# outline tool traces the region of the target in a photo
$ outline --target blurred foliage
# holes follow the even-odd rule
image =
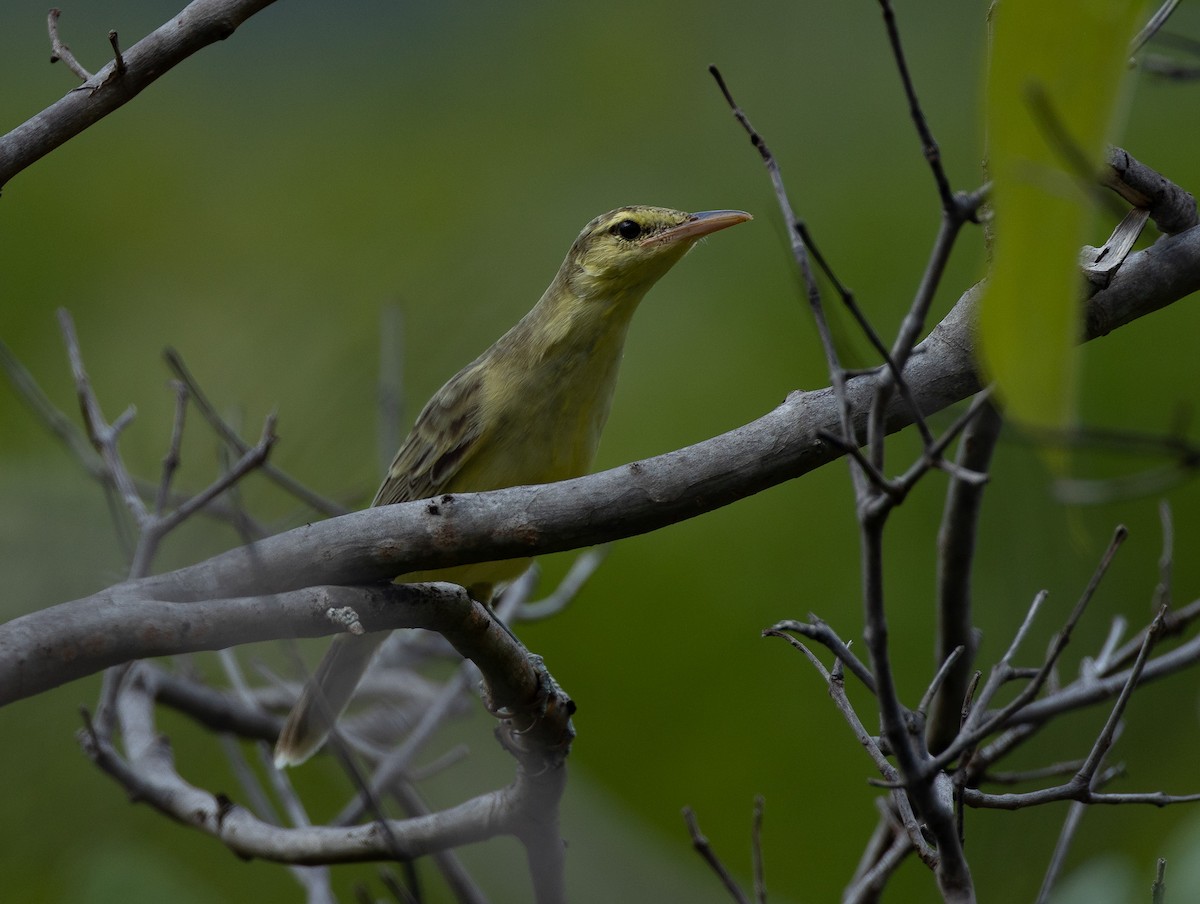
[[[875,3],[612,2],[601,4],[330,4],[298,0],[275,6],[170,73],[132,103],[13,180],[0,200],[0,333],[65,410],[74,406],[53,309],[71,308],[94,380],[110,415],[138,406],[124,449],[140,473],[155,475],[169,430],[171,405],[160,349],[178,347],[212,398],[253,435],[268,410],[280,411],[277,463],[327,494],[365,503],[377,482],[375,366],[380,308],[394,301],[403,311],[409,413],[535,302],[583,222],[624,203],[750,209],[757,221],[706,243],[654,291],[637,318],[599,466],[608,467],[698,441],[761,415],[791,391],[827,383],[762,167],[704,70],[715,62],[780,159],[797,208],[881,332],[895,329],[919,278],[938,219],[937,199],[908,118]],[[857,539],[845,469],[839,465],[688,523],[621,543],[575,605],[560,617],[520,632],[580,705],[564,816],[575,900],[726,900],[691,850],[678,810],[691,804],[719,853],[744,876],[753,795],[766,795],[765,854],[772,900],[833,900],[848,879],[875,818],[870,769],[809,666],[783,644],[759,639],[763,626],[815,610],[848,637],[859,636]],[[238,860],[215,843],[133,804],[83,759],[73,740],[80,705],[93,705],[99,682],[89,679],[1,711],[7,795],[0,845],[6,897],[27,902],[151,898],[186,888],[189,900],[282,900],[299,896],[285,870]],[[984,511],[976,589],[984,665],[1000,654],[1038,588],[1052,597],[1026,658],[1033,659],[1075,599],[1118,520],[1132,533],[1067,656],[1096,649],[1114,612],[1146,619],[1160,550],[1155,498],[1068,512],[1057,505],[1032,448],[1004,444]],[[91,592],[121,577],[123,560],[100,494],[7,390],[0,389],[0,549],[6,582],[2,618]],[[1200,314],[1183,302],[1084,349],[1079,406],[1085,423],[1162,433],[1194,404],[1200,361],[1192,349]],[[934,0],[898,9],[915,79],[956,187],[980,183],[984,4]],[[930,677],[934,542],[945,480],[937,474],[895,516],[887,552],[892,634],[901,689],[914,701]],[[1131,768],[1122,788],[1195,791],[1196,679],[1192,674],[1148,687],[1136,697],[1116,752]],[[1030,812],[967,814],[968,851],[983,899],[1031,899],[1066,808]],[[1132,153],[1194,191],[1198,186],[1196,87],[1140,81],[1123,141]],[[45,6],[10,0],[0,14],[5,130],[37,112],[75,84],[66,69],[46,66]],[[1146,878],[1187,811],[1111,810],[1087,814],[1070,866],[1118,852]],[[175,4],[125,1],[64,10],[63,35],[84,63],[98,69],[114,26],[126,45],[176,12]],[[450,733],[472,743],[472,766],[441,777],[433,799],[445,803],[510,773],[481,715]],[[1178,541],[1174,587],[1181,603],[1200,587],[1200,498],[1193,482],[1171,491]],[[215,743],[180,720],[163,717],[187,776],[240,798]],[[525,900],[517,847],[500,842],[464,852],[498,902]],[[1027,766],[1084,752],[1104,719],[1099,711],[1074,718],[1021,760]],[[197,521],[164,549],[164,570],[233,545],[233,534]],[[982,274],[982,236],[970,230],[956,251],[934,317]],[[296,773],[317,817],[333,811],[347,786],[323,761]],[[215,440],[192,418],[181,482],[198,487],[213,472]],[[281,528],[309,516],[260,481],[249,483],[247,504]],[[930,877],[911,863],[895,882],[896,900],[929,900]],[[376,875],[373,866],[336,869],[340,890]],[[1172,27],[1200,36],[1200,15],[1185,8]],[[916,448],[903,437],[893,447],[897,469]],[[568,560],[544,562],[551,581]]]
[[[1079,254],[1094,224],[1098,193],[1091,176],[1102,164],[1106,145],[1112,142],[1124,94],[1118,87],[1129,78],[1129,44],[1138,27],[1142,0],[1066,0],[1051,5],[1032,0],[1006,0],[994,9],[986,95],[987,158],[996,222],[992,266],[980,313],[980,350],[1011,422],[1031,427],[1062,430],[1074,422],[1080,306]]]

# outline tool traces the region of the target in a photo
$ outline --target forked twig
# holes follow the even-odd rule
[[[70,49],[59,37],[58,22],[62,10],[56,8],[51,8],[48,13],[47,20],[47,25],[52,47],[50,62],[62,61],[81,81],[86,82],[92,78],[92,74],[81,65]]]
[[[239,455],[245,455],[250,447],[241,437],[219,414],[186,365],[178,351],[169,347],[164,352],[165,361],[178,380],[187,386],[194,404],[217,435]],[[349,509],[316,493],[268,461],[262,468],[262,473],[286,491],[317,512],[329,516],[334,516],[348,513]]]
[[[752,904],[749,900],[714,851],[707,837],[702,833],[695,814],[691,807],[683,807],[682,813],[687,824],[694,848],[718,877],[732,899],[739,904]]]

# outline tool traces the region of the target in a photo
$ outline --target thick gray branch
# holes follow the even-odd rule
[[[84,730],[81,740],[89,756],[133,795],[184,824],[214,836],[240,856],[296,864],[324,864],[412,858],[505,834],[522,834],[531,813],[548,797],[561,790],[562,768],[545,770],[546,775],[534,775],[521,768],[514,782],[506,788],[481,795],[442,811],[405,820],[389,820],[385,831],[378,821],[354,827],[280,827],[266,822],[223,796],[216,796],[185,781],[176,772],[169,743],[154,727],[153,695],[145,683],[136,680],[120,699],[120,722],[129,758],[122,757],[109,743],[93,731]]]
[[[270,4],[274,0],[194,0],[178,14],[122,54],[123,68],[118,72],[115,59],[77,88],[0,139],[0,188],[15,175],[133,98],[159,77],[198,50],[230,36],[244,21]]]
[[[545,486],[521,487],[375,508],[307,525],[170,573],[121,584],[90,597],[29,614],[0,626],[0,703],[26,697],[121,661],[183,650],[212,649],[263,638],[331,633],[339,629],[320,614],[338,592],[332,585],[364,585],[418,569],[568,550],[647,532],[707,512],[811,471],[841,455],[819,437],[838,428],[838,411],[831,389],[792,393],[779,407],[754,422],[696,445],[594,475]],[[1200,289],[1200,226],[1131,255],[1108,286],[1087,303],[1086,338],[1094,338]],[[982,290],[970,289],[910,358],[904,375],[923,413],[937,412],[979,390],[981,381],[974,364],[973,311]],[[849,381],[847,389],[857,430],[864,426],[879,377],[868,374]],[[177,630],[140,630],[119,641],[100,624],[136,611],[139,625],[174,624]],[[396,626],[375,604],[392,590],[352,590],[364,620],[380,616],[379,626]],[[895,395],[886,413],[886,430],[895,432],[912,422],[912,414]],[[304,590],[300,597],[275,595]]]

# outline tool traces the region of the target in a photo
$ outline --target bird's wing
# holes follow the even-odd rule
[[[476,362],[458,373],[427,403],[398,452],[372,504],[376,506],[427,498],[452,488],[455,477],[479,449],[485,430],[481,409],[482,393],[482,367]]]

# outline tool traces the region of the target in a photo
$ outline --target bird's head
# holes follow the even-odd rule
[[[563,267],[563,273],[577,296],[606,298],[616,301],[627,296],[636,301],[701,238],[721,229],[753,219],[748,213],[734,210],[721,210],[690,213],[664,208],[645,206],[630,206],[616,209],[592,220],[583,230],[572,246]]]

